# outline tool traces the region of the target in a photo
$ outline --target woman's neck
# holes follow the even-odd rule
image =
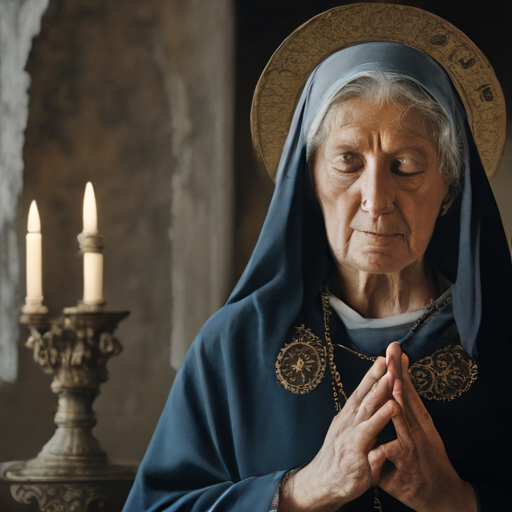
[[[439,285],[436,277],[423,260],[416,262],[397,273],[391,274],[370,274],[356,269],[339,266],[336,277],[341,299],[362,316],[368,318],[382,318],[417,310],[437,299],[440,293]]]

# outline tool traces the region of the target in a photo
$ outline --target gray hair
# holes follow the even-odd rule
[[[420,112],[431,125],[433,132],[432,141],[437,149],[439,170],[442,175],[448,178],[452,187],[459,188],[460,184],[460,179],[464,172],[464,162],[465,146],[463,137],[459,137],[456,133],[463,134],[463,126],[454,126],[447,114],[435,99],[418,84],[406,76],[394,73],[378,71],[368,71],[347,82],[332,98],[329,104],[318,112],[307,135],[307,158],[309,164],[313,159],[316,151],[326,138],[336,120],[336,114],[343,103],[352,98],[357,98],[370,101],[380,105],[390,102],[402,105],[406,109],[413,108]]]

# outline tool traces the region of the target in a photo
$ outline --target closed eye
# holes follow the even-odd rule
[[[423,165],[413,160],[408,158],[398,159],[393,160],[391,167],[392,172],[400,176],[409,177],[416,176],[425,172]]]

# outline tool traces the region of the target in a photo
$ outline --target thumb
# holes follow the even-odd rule
[[[372,483],[374,485],[378,484],[381,478],[382,468],[387,459],[386,452],[383,445],[382,445],[369,452],[368,457],[368,461],[370,466]]]

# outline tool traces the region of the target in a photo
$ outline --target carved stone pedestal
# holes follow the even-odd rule
[[[114,334],[117,324],[130,313],[103,311],[103,303],[92,307],[65,308],[62,316],[57,319],[51,319],[44,313],[32,312],[23,314],[20,321],[29,327],[31,334],[26,344],[34,351],[34,358],[44,371],[53,375],[52,390],[58,397],[58,408],[55,418],[57,428],[53,436],[33,460],[0,464],[0,478],[8,484],[12,495],[16,501],[27,504],[36,501],[41,512],[90,512],[97,511],[120,512],[135,478],[137,466],[112,464],[92,433],[96,420],[92,405],[99,392],[100,385],[108,379],[106,364],[110,358],[119,354],[123,348]]]
[[[25,463],[22,462],[13,462],[0,465],[0,474],[2,479],[9,483],[11,494],[16,501],[23,504],[37,503],[40,512],[121,512],[133,483],[136,467],[126,466],[111,466],[112,470],[118,469],[124,474],[125,478],[118,479],[90,480],[81,481],[77,479],[66,481],[62,478],[54,481],[25,481],[9,478],[10,474]]]

